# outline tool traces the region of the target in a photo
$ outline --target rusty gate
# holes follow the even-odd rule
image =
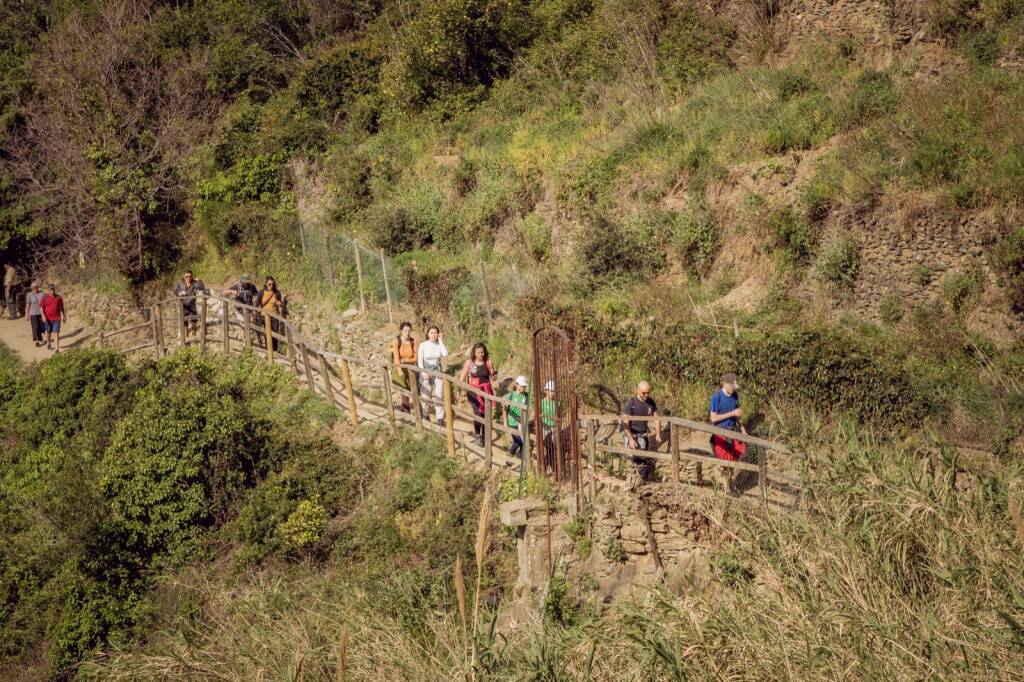
[[[571,483],[574,490],[579,490],[580,468],[578,405],[573,380],[575,370],[574,343],[567,333],[555,326],[545,326],[533,330],[531,337],[533,371],[531,391],[532,397],[532,412],[537,431],[534,467],[538,476],[550,477],[557,483]]]

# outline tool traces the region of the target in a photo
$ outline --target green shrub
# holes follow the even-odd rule
[[[582,238],[580,247],[583,263],[587,273],[593,281],[617,277],[644,277],[659,271],[665,264],[664,254],[652,237],[653,231],[650,225],[635,221],[625,224],[614,222],[601,214],[592,217]]]
[[[923,264],[918,264],[914,269],[911,275],[911,281],[921,286],[926,286],[930,284],[934,277],[934,273],[931,268]]]
[[[379,66],[377,55],[364,42],[346,44],[325,54],[298,76],[295,97],[298,105],[315,116],[332,118],[362,96],[368,95],[376,89]]]
[[[831,245],[822,253],[817,262],[817,275],[837,292],[847,292],[851,290],[860,272],[861,260],[861,244],[854,236],[845,236]]]
[[[626,554],[617,536],[610,533],[605,539],[601,546],[601,550],[603,558],[608,561],[614,563],[620,563],[626,560]]]
[[[983,275],[979,268],[975,267],[963,272],[951,273],[942,281],[942,290],[954,313],[959,314],[963,312],[978,299],[983,288]]]
[[[660,65],[670,82],[682,87],[703,81],[719,69],[727,67],[731,64],[730,49],[736,39],[736,29],[727,22],[705,12],[695,3],[685,2],[674,5],[665,19],[665,26],[659,37],[657,45]]]
[[[486,340],[488,331],[487,312],[484,308],[483,294],[474,286],[464,285],[457,290],[451,301],[449,309],[451,317],[469,339],[478,340]]]
[[[321,541],[326,530],[328,519],[327,509],[316,499],[300,501],[295,509],[286,520],[277,527],[277,533],[281,538],[283,545],[293,552],[301,554],[307,552]]]
[[[721,239],[720,229],[710,213],[702,210],[698,210],[690,213],[666,213],[667,227],[670,238],[670,242],[680,255],[685,266],[693,273],[699,276],[707,273],[719,251]]]
[[[460,197],[464,197],[470,193],[476,188],[478,182],[479,166],[472,160],[462,156],[459,160],[453,172],[453,179],[456,192]]]
[[[860,72],[855,79],[852,88],[838,110],[838,123],[843,130],[849,130],[864,125],[873,120],[890,115],[896,110],[899,100],[891,75],[887,72],[868,68]]]
[[[839,182],[833,175],[829,168],[815,173],[801,191],[800,202],[805,219],[813,223],[820,223],[824,221],[839,201],[842,190]]]
[[[570,585],[566,577],[561,574],[551,577],[542,607],[545,618],[555,624],[567,627],[572,627],[580,620],[582,608],[579,600],[572,595]]]
[[[879,309],[879,314],[881,319],[885,324],[894,325],[900,322],[904,314],[902,303],[902,299],[897,293],[891,293],[886,295],[880,300]]]
[[[817,233],[813,226],[796,214],[790,206],[772,212],[768,217],[767,226],[769,232],[772,236],[776,247],[783,249],[787,256],[793,263],[802,265],[808,263],[813,253],[817,240]]]
[[[518,224],[518,231],[530,255],[537,261],[543,261],[549,255],[551,247],[551,231],[544,219],[540,214],[533,212],[521,219]]]
[[[775,154],[809,149],[825,142],[833,133],[835,129],[834,116],[828,99],[822,94],[811,94],[790,100],[783,104],[768,122],[763,134],[762,146],[765,152]]]
[[[1011,310],[1016,313],[1024,313],[1024,229],[1018,228],[1000,238],[993,247],[990,253],[990,263],[1000,279],[1000,283],[1005,289]]]

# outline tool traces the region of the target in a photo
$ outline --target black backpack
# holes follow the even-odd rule
[[[254,286],[250,285],[246,285],[242,284],[239,288],[235,297],[237,302],[246,305],[253,305],[256,291]]]

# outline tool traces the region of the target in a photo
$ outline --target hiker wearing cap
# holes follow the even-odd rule
[[[16,307],[15,286],[17,282],[17,272],[12,263],[6,263],[4,274],[4,299],[8,309],[8,314],[10,319],[16,319],[17,315]]]
[[[187,335],[196,335],[198,328],[198,314],[196,300],[196,296],[206,293],[206,288],[202,281],[195,278],[192,270],[184,270],[182,281],[176,284],[174,290],[175,295],[181,300],[181,308],[185,327]]]
[[[740,421],[741,417],[740,401],[737,378],[734,373],[727,373],[722,376],[722,386],[711,396],[710,407],[710,420],[712,425],[746,434],[745,428]],[[712,435],[710,440],[713,454],[716,458],[729,461],[738,461],[746,454],[746,443],[718,435]],[[719,466],[723,481],[723,487],[728,494],[734,494],[735,472],[732,467]]]
[[[635,420],[623,419],[622,424],[624,446],[630,449],[647,451],[653,449],[655,434],[660,433],[660,424],[655,420],[655,427],[653,433],[650,428],[651,422],[647,420]],[[640,381],[636,389],[636,395],[632,396],[624,403],[622,412],[623,416],[642,417],[658,417],[657,406],[654,400],[650,397],[651,387],[647,381]],[[632,456],[632,460],[643,483],[648,482],[651,478],[654,471],[654,461],[650,458],[639,456]]]
[[[528,378],[520,374],[515,380],[512,391],[508,396],[509,401],[515,404],[508,407],[506,419],[507,425],[512,429],[519,430],[522,419],[522,410],[528,403]],[[519,456],[523,449],[523,440],[521,435],[518,431],[512,435],[512,443],[508,451],[510,456],[514,457]]]
[[[31,288],[30,292],[26,294],[25,301],[24,313],[30,322],[33,340],[36,347],[42,346],[43,340],[43,335],[45,328],[41,305],[44,295],[41,290],[41,283],[37,280],[31,281]]]
[[[62,297],[57,295],[55,285],[51,282],[47,287],[47,292],[40,301],[40,306],[44,319],[44,326],[46,333],[46,345],[48,349],[52,349],[55,353],[59,352],[60,331],[62,322],[66,322],[66,313]]]
[[[443,340],[443,336],[437,326],[430,326],[427,332],[427,339],[419,344],[417,352],[417,366],[421,369],[436,372],[442,372],[441,360],[449,354]],[[443,398],[443,380],[439,377],[421,371],[420,376],[420,394],[423,399],[421,409],[424,418],[428,420],[430,399],[435,400],[435,417],[438,425],[445,426]]]
[[[496,375],[496,371],[492,362],[485,344],[478,341],[471,349],[470,359],[466,361],[459,379],[468,383],[482,392],[489,395],[494,395],[492,380]],[[467,398],[477,417],[485,417],[485,399],[480,394],[468,393]],[[475,442],[480,446],[484,446],[485,425],[474,419]]]
[[[248,274],[241,274],[238,282],[222,292],[225,297],[235,300],[239,305],[235,306],[236,317],[240,324],[244,325],[246,321],[252,319],[251,310],[242,306],[253,306],[259,293],[252,281],[252,276]]]
[[[391,359],[392,363],[391,376],[392,382],[397,386],[406,390],[412,390],[412,383],[409,370],[403,369],[400,365],[411,365],[416,363],[418,354],[418,343],[412,335],[412,326],[410,322],[404,320],[400,325],[399,334],[393,341],[391,347]],[[401,409],[405,412],[410,412],[410,396],[402,393],[401,400]]]

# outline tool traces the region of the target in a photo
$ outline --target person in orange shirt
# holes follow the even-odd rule
[[[410,379],[411,374],[409,370],[401,368],[400,365],[415,365],[417,361],[418,343],[412,335],[412,326],[410,322],[405,321],[400,324],[399,334],[392,342],[391,349],[393,365],[391,375],[394,384],[409,391],[413,383]],[[410,412],[410,397],[403,394],[401,398],[401,409],[406,412]]]

